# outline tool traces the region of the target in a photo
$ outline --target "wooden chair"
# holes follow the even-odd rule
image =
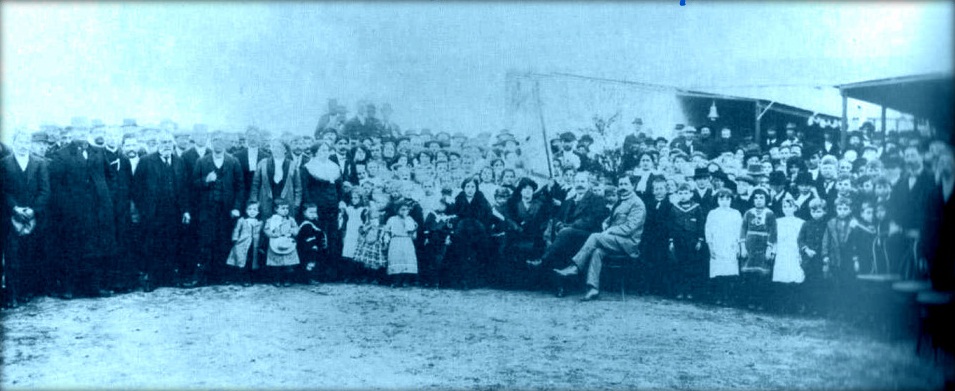
[[[603,266],[602,278],[616,279],[621,295],[621,300],[625,300],[626,284],[627,280],[632,277],[633,272],[640,261],[640,256],[632,257],[628,255],[610,255],[605,258]]]

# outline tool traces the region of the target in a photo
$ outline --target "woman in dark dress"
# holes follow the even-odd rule
[[[312,158],[302,168],[301,176],[303,192],[303,204],[310,203],[316,205],[318,214],[317,225],[320,230],[326,234],[328,246],[327,255],[324,264],[320,265],[318,271],[327,281],[336,279],[341,268],[340,256],[342,247],[342,236],[338,228],[338,220],[342,191],[342,177],[339,165],[330,160],[331,146],[327,141],[319,140],[312,147]]]
[[[496,215],[489,203],[479,188],[479,179],[471,177],[464,180],[462,184],[462,189],[447,213],[456,217],[456,221],[453,228],[452,238],[444,268],[444,273],[448,278],[442,279],[465,289],[473,287],[481,281],[487,272],[481,268],[483,260],[489,259],[490,249],[490,238],[489,229],[495,218],[503,221],[503,216]]]
[[[538,187],[535,181],[528,178],[522,178],[517,184],[513,193],[506,206],[506,235],[502,275],[505,279],[506,286],[514,288],[525,289],[537,286],[536,265],[529,264],[528,261],[541,258],[545,249],[544,232],[548,215],[541,199],[535,193]]]

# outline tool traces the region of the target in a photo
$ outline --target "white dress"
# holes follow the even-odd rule
[[[705,235],[710,252],[709,274],[710,278],[721,276],[739,276],[739,262],[737,256],[739,247],[740,231],[742,227],[742,217],[739,211],[731,208],[717,208],[709,212],[706,220]]]
[[[772,276],[772,281],[786,283],[800,283],[804,281],[805,275],[800,263],[800,255],[797,240],[799,233],[804,221],[796,217],[789,216],[777,219],[777,241],[776,254]]]
[[[348,205],[345,209],[347,220],[345,227],[345,231],[343,239],[343,243],[342,256],[345,258],[353,259],[356,253],[358,241],[360,235],[359,230],[363,224],[361,218],[361,216],[365,208],[361,207],[355,207]]]

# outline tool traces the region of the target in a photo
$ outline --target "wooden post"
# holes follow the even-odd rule
[[[754,114],[755,122],[755,129],[754,138],[756,143],[759,147],[762,153],[761,132],[761,120],[760,116],[761,112],[761,106],[759,101],[755,101],[755,110]]]
[[[848,119],[847,114],[848,97],[846,91],[842,89],[841,93],[842,99],[842,117],[841,132],[840,145],[845,146],[846,144],[848,128]]]
[[[881,106],[881,139],[884,146],[884,144],[887,130],[886,119],[886,115],[887,109],[885,105]]]

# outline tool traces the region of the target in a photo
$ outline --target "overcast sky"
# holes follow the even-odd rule
[[[695,2],[681,8],[676,0],[632,3],[415,3],[227,3],[148,2],[144,3],[2,3],[2,115],[5,129],[17,125],[36,126],[45,121],[67,125],[71,116],[82,115],[116,124],[128,116],[148,125],[168,116],[186,128],[197,122],[235,129],[254,124],[276,131],[311,132],[330,98],[337,97],[354,113],[354,102],[360,98],[393,103],[396,121],[404,127],[473,131],[495,130],[503,126],[505,74],[509,69],[568,73],[662,84],[713,92],[745,90],[775,99],[784,94],[791,104],[815,104],[838,116],[841,103],[831,90],[796,94],[778,88],[752,88],[757,85],[827,86],[870,79],[952,70],[952,3],[833,3]]]

